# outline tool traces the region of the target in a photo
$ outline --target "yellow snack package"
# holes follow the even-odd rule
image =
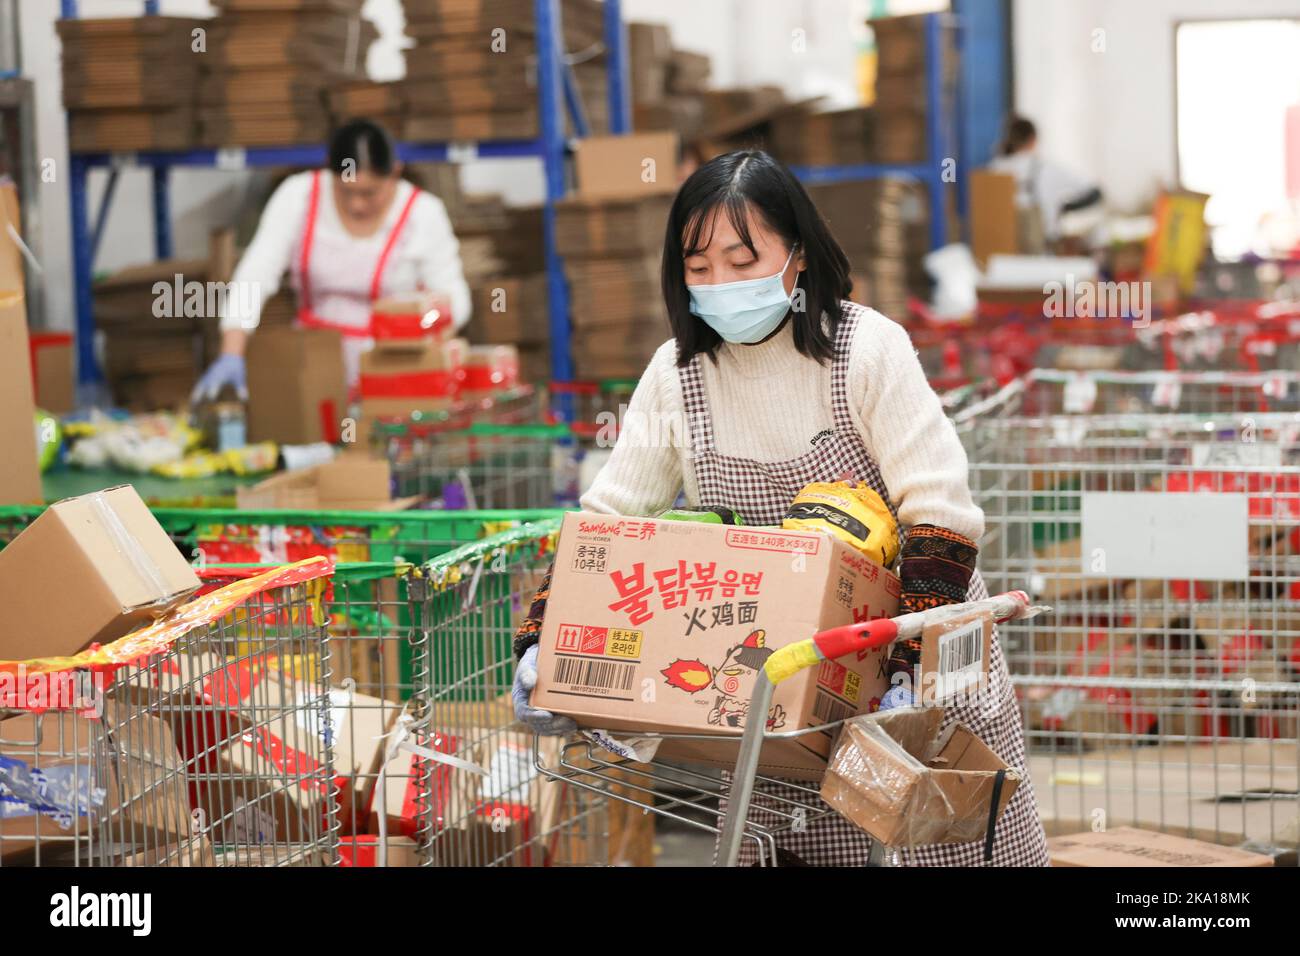
[[[897,523],[881,496],[864,483],[836,482],[817,482],[807,485],[794,499],[782,523],[783,529],[827,532],[856,548],[883,566],[890,567],[897,556],[899,539]]]

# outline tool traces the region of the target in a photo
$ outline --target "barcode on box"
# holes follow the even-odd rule
[[[937,690],[942,698],[979,681],[984,668],[984,620],[980,618],[969,622],[939,636],[937,669],[938,673]]]
[[[829,694],[819,689],[814,699],[813,712],[813,724],[821,724],[834,723],[856,716],[857,712],[856,707]],[[821,732],[828,736],[832,736],[834,728]]]
[[[580,691],[626,692],[631,690],[635,676],[636,664],[580,658],[558,657],[555,662],[553,682]]]

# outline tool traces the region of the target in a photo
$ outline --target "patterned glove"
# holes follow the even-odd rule
[[[517,630],[513,640],[513,650],[517,659],[521,659],[526,651],[538,643],[543,619],[549,594],[554,566],[553,560],[546,571],[533,599],[529,613]]]
[[[978,549],[974,542],[953,531],[931,525],[916,525],[909,529],[900,553],[900,576],[901,580],[900,613],[909,613],[965,601],[970,580],[975,567]],[[921,640],[917,638],[895,642],[887,670],[890,676],[902,672],[908,676],[907,687],[914,687],[915,669],[920,660]]]

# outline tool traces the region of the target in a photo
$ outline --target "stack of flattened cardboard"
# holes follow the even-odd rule
[[[465,332],[474,345],[514,345],[518,351],[520,376],[524,382],[537,384],[550,376],[549,317],[541,206],[507,207],[499,195],[467,197],[453,213],[453,226],[460,242],[465,275],[473,296],[473,317]],[[481,243],[485,254],[475,258],[466,255],[466,248],[475,248]]]
[[[403,129],[407,108],[405,90],[402,84],[395,82],[378,82],[359,80],[352,82],[345,82],[331,88],[327,94],[328,110],[335,122],[343,122],[354,117],[364,117],[378,122],[395,136]]]
[[[202,62],[203,30],[210,21],[179,17],[145,16],[124,18],[59,20],[56,26],[62,45],[62,79],[64,107],[69,111],[69,148],[75,152],[188,148],[196,142],[195,98]]]
[[[105,336],[105,373],[115,401],[127,408],[142,411],[174,406],[187,398],[205,359],[204,329],[216,325],[219,304],[208,296],[209,263],[204,260],[168,260],[124,269],[96,281],[92,290],[97,326]]]
[[[557,244],[565,260],[565,272],[570,285],[572,334],[571,347],[576,376],[580,379],[631,378],[639,377],[657,347],[671,336],[657,279],[664,224],[670,202],[667,198],[592,201],[576,198],[563,201],[557,208]]]
[[[251,290],[227,286],[235,255],[231,233],[217,229],[211,234],[208,259],[168,260],[123,269],[97,280],[93,288],[93,305],[97,326],[104,334],[105,372],[116,403],[139,412],[175,406],[187,399],[201,369],[216,356],[219,345],[219,318],[227,294],[251,295]]]
[[[416,43],[405,51],[406,66],[405,93],[409,110],[403,134],[407,140],[432,141],[527,139],[540,134],[535,66],[537,47],[533,0],[404,0],[407,33]],[[596,47],[602,36],[602,6],[592,0],[565,0],[562,6],[565,50],[578,51]],[[604,89],[604,57],[599,55],[575,66],[575,75],[589,127],[597,133],[609,128]]]
[[[657,277],[664,232],[675,183],[674,170],[677,150],[677,137],[669,132],[627,136],[590,138],[581,142],[576,156],[577,194],[557,205],[556,244],[564,259],[571,297],[571,352],[578,379],[638,377],[656,348],[670,337]]]
[[[906,198],[906,183],[896,179],[871,180],[809,186],[807,191],[849,259],[855,299],[891,317],[901,318],[905,314],[908,290],[906,269],[907,241],[903,216],[903,204]]]
[[[208,146],[249,145],[279,145],[321,141],[329,134],[330,118],[326,97],[328,89],[364,80],[367,49],[378,36],[375,26],[360,16],[361,0],[216,0],[221,14],[210,23],[205,75],[199,92],[201,141]]]
[[[670,30],[665,24],[633,22],[627,26],[627,44],[630,66],[630,81],[633,102],[640,104],[654,104],[662,102],[667,93],[673,61],[673,52]]]
[[[875,157],[880,163],[919,163],[927,160],[926,129],[928,110],[926,73],[928,65],[925,36],[927,15],[875,19],[869,22],[876,38],[877,54]],[[941,29],[940,53],[943,82],[946,88],[955,77],[958,63],[954,28],[944,25]]]
[[[819,166],[864,164],[873,161],[874,118],[872,109],[860,107],[826,112],[787,111],[772,119],[768,145],[771,152],[787,164]]]

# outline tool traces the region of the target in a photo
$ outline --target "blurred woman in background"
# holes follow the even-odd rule
[[[232,277],[235,289],[247,282],[256,294],[229,296],[221,321],[221,355],[204,373],[194,391],[194,399],[212,399],[227,385],[246,398],[245,355],[265,302],[275,295],[287,271],[298,301],[297,326],[336,329],[343,335],[344,363],[350,385],[358,379],[360,354],[370,347],[371,306],[378,298],[428,292],[439,298],[455,329],[463,327],[470,317],[471,297],[461,266],[458,244],[442,201],[404,180],[393,142],[381,125],[359,118],[340,127],[330,139],[328,169],[302,172],[288,177],[274,191],[264,209],[255,234]]]

